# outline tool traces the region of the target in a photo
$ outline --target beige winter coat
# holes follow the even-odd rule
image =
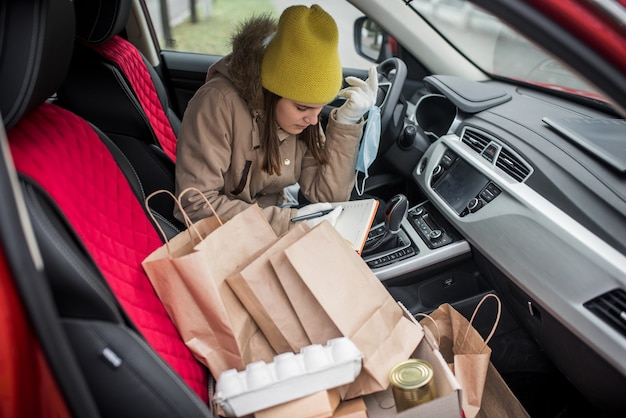
[[[268,174],[261,169],[264,155],[260,142],[260,133],[263,129],[262,96],[258,73],[263,39],[275,29],[274,22],[268,18],[256,18],[243,25],[239,34],[233,38],[233,53],[209,68],[205,83],[188,103],[179,133],[177,148],[176,177],[176,194],[188,187],[200,189],[221,217],[228,220],[254,203],[259,205],[277,234],[281,234],[294,225],[290,220],[296,213],[296,209],[278,207],[284,202],[284,188],[298,182],[302,192],[310,202],[328,202],[349,200],[355,177],[355,165],[359,141],[362,134],[362,124],[347,125],[336,122],[333,110],[326,130],[325,145],[329,152],[329,164],[320,166],[302,141],[279,129],[280,149],[282,163],[280,176]],[[190,192],[183,196],[183,207],[193,222],[213,214],[199,195]],[[182,220],[181,214],[176,211],[175,216]]]

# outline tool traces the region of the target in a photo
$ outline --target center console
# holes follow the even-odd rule
[[[433,206],[430,202],[426,201],[408,209],[406,218],[402,221],[400,230],[398,231],[396,245],[363,257],[365,261],[380,280],[386,280],[406,275],[406,274],[469,254],[470,246]],[[384,223],[373,226],[367,240],[374,240],[384,233]]]

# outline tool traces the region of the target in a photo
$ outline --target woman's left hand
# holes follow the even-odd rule
[[[338,95],[347,99],[343,105],[336,111],[336,119],[339,123],[348,124],[357,124],[361,118],[371,107],[375,105],[378,91],[378,74],[376,66],[372,66],[369,71],[369,78],[365,81],[357,77],[350,76],[345,79],[349,86],[341,90]]]
[[[302,216],[311,214],[317,212],[323,211],[334,209],[330,213],[325,215],[316,217],[305,221],[310,227],[314,227],[323,221],[327,221],[334,226],[338,218],[342,211],[342,206],[337,206],[333,209],[333,205],[327,202],[320,202],[307,205],[297,210],[297,216]]]

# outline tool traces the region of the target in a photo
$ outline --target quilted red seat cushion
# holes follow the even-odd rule
[[[188,384],[203,400],[208,401],[208,371],[195,358],[183,342],[143,270],[141,263],[145,257],[162,244],[158,235],[113,157],[90,125],[74,114],[52,104],[44,104],[21,120],[19,124],[8,132],[10,146],[17,170],[31,178],[42,186],[56,203],[83,242],[125,311],[152,347]]]
[[[102,45],[89,45],[104,57],[116,65],[127,79],[141,106],[162,149],[172,161],[176,162],[176,136],[170,122],[160,101],[153,81],[139,52],[132,44],[119,36],[115,36]]]

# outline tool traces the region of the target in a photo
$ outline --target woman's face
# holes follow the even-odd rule
[[[301,133],[306,128],[310,125],[316,125],[319,120],[319,115],[325,104],[319,104],[302,103],[284,98],[280,98],[276,104],[276,120],[279,126],[285,131],[294,135]]]

